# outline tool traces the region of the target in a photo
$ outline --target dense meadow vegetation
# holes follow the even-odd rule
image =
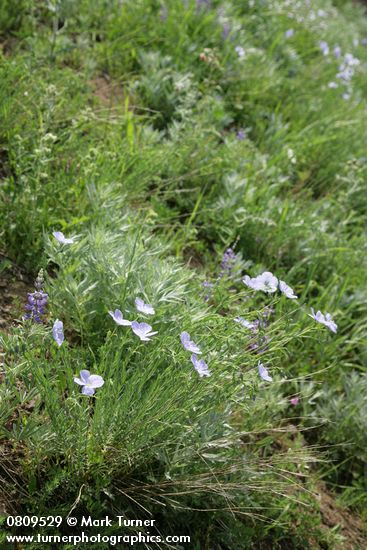
[[[5,549],[7,533],[30,533],[29,528],[7,529],[6,515],[115,516],[157,520],[150,534],[191,535],[191,544],[160,544],[161,548],[222,550],[251,549],[366,549],[367,493],[367,237],[367,17],[362,6],[348,1],[312,0],[0,0],[0,269],[1,291],[21,276],[27,285],[13,302],[11,316],[1,325],[0,410],[0,543]],[[64,524],[55,529],[39,528],[37,532],[62,534],[79,533]],[[111,537],[122,533],[115,525],[88,529]],[[334,521],[325,522],[325,502],[333,502]],[[79,547],[109,549],[106,541]],[[35,542],[23,547],[35,550],[49,546]],[[148,539],[136,548],[157,548]],[[133,526],[122,534],[137,534]]]

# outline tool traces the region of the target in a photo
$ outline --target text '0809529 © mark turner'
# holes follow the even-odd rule
[[[133,526],[140,527],[146,527],[153,526],[155,521],[154,519],[147,519],[143,520],[137,519],[128,519],[123,516],[119,515],[114,518],[110,518],[109,516],[105,516],[105,518],[101,519],[94,519],[90,516],[83,516],[80,523],[80,527],[92,526],[96,527],[101,526],[111,526],[115,523],[116,519],[119,527],[129,527]]]

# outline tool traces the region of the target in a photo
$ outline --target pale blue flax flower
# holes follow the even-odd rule
[[[258,371],[261,378],[266,381],[270,382],[273,380],[271,376],[270,376],[267,368],[259,361],[258,366]]]
[[[294,36],[294,29],[288,29],[285,33],[285,37],[288,38],[290,38]]]
[[[152,305],[148,304],[145,303],[142,299],[138,298],[136,298],[135,301],[135,303],[137,310],[145,314],[150,315],[154,315],[155,313],[155,311]]]
[[[257,326],[256,324],[247,320],[240,316],[236,318],[235,317],[234,321],[240,324],[244,327],[251,330],[256,328]]]
[[[180,336],[181,342],[184,348],[188,351],[198,354],[202,354],[202,353],[199,347],[190,339],[190,335],[186,332],[182,332]]]
[[[80,370],[80,377],[75,377],[74,382],[82,386],[82,394],[90,396],[95,393],[95,389],[104,386],[104,381],[102,377],[98,375],[91,375],[89,370]]]
[[[131,327],[134,333],[143,341],[150,341],[150,338],[158,333],[157,331],[153,332],[152,331],[152,326],[146,323],[139,323],[135,321],[131,322]]]
[[[132,322],[128,320],[123,318],[123,314],[122,314],[121,310],[117,309],[113,312],[114,311],[110,311],[108,312],[116,323],[121,326],[131,326]]]
[[[73,244],[74,242],[74,237],[68,238],[66,238],[62,232],[58,231],[55,231],[52,233],[53,235],[59,243],[64,244]]]
[[[63,322],[57,319],[54,323],[52,331],[53,337],[55,341],[59,347],[61,346],[64,340],[63,323]]]
[[[341,46],[336,45],[334,48],[334,56],[337,58],[341,57],[342,53],[342,51],[340,47]]]
[[[261,290],[267,293],[272,293],[276,292],[278,285],[278,281],[277,277],[270,272],[264,272],[255,278],[251,278],[246,275],[243,281],[246,285],[255,290]]]
[[[317,311],[316,315],[313,308],[311,308],[311,312],[313,313],[308,315],[311,317],[321,324],[322,324],[328,327],[333,333],[337,333],[337,324],[332,320],[331,316],[328,312],[324,315],[321,311]]]
[[[279,288],[282,293],[287,297],[291,299],[296,299],[298,298],[296,294],[295,296],[293,289],[284,282],[285,281],[279,280]]]
[[[192,354],[191,359],[195,369],[198,373],[200,377],[206,377],[211,376],[211,372],[209,370],[208,366],[202,358],[200,359],[194,354]]]
[[[243,280],[243,283],[250,288],[256,290],[255,282],[255,278],[251,278],[250,276],[246,275],[245,276]]]
[[[235,50],[237,54],[240,59],[244,58],[245,54],[245,51],[243,47],[241,46],[237,46],[236,45]]]
[[[319,42],[319,46],[324,56],[327,56],[329,53],[329,46],[327,42],[323,40]]]

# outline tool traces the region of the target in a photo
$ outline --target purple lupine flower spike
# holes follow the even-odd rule
[[[74,382],[82,386],[82,394],[90,396],[95,393],[95,389],[104,386],[104,381],[102,377],[98,375],[90,375],[90,371],[86,370],[80,370],[80,377],[75,377]]]
[[[43,277],[43,270],[41,269],[36,279],[35,284],[35,292],[31,293],[28,293],[28,302],[25,307],[28,312],[23,317],[23,319],[30,319],[38,323],[42,323],[42,317],[45,313],[48,300],[48,294],[43,291],[44,278]]]
[[[235,253],[232,248],[228,248],[224,253],[222,258],[221,265],[221,272],[219,276],[222,277],[225,275],[230,276],[232,272],[235,265],[237,259],[237,255]]]
[[[137,297],[135,300],[135,303],[137,310],[145,314],[150,315],[154,315],[155,313],[155,311],[152,305],[145,303],[142,299]]]
[[[222,37],[224,40],[227,39],[231,31],[231,28],[228,22],[224,22],[223,25],[222,30]]]
[[[193,353],[200,354],[202,353],[199,347],[190,339],[190,335],[186,332],[182,332],[180,336],[180,339],[183,346],[186,350],[191,352]]]
[[[131,326],[131,321],[128,320],[123,318],[123,314],[122,314],[121,310],[117,309],[113,312],[114,311],[110,311],[108,312],[116,323],[117,324],[121,326]]]
[[[53,327],[52,333],[55,341],[59,347],[61,346],[64,340],[63,323],[63,322],[57,319],[54,324]]]
[[[202,358],[199,359],[195,354],[192,354],[191,359],[195,369],[198,373],[200,377],[206,377],[211,376],[211,372],[209,370],[208,366]]]
[[[59,243],[64,244],[73,244],[74,242],[74,237],[68,238],[66,238],[62,232],[58,231],[55,231],[52,233],[53,235]]]
[[[158,333],[157,331],[153,332],[152,331],[152,326],[146,323],[139,323],[135,321],[134,320],[131,324],[132,331],[143,341],[150,341],[151,337]]]

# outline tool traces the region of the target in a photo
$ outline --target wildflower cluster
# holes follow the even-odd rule
[[[302,1],[294,0],[269,0],[269,5],[277,12],[282,14],[287,9],[287,17],[296,21],[300,24],[305,23],[311,23],[318,22],[318,26],[323,26],[323,20],[328,16],[328,12],[323,9],[312,9],[311,0],[300,0]]]
[[[297,297],[294,293],[293,289],[287,285],[284,281],[280,280],[270,272],[264,272],[255,278],[251,278],[247,275],[242,281],[249,287],[255,290],[261,290],[267,293],[274,293],[278,289],[287,297],[291,299],[297,299]]]
[[[243,283],[250,288],[257,291],[260,290],[266,293],[274,293],[279,289],[284,295],[290,299],[297,299],[298,297],[294,293],[293,289],[270,272],[264,272],[253,279],[246,275],[243,280]],[[250,330],[254,336],[258,336],[259,329],[267,327],[267,320],[272,312],[271,308],[266,308],[264,316],[265,318],[261,321],[257,320],[252,323],[242,317],[235,318],[235,321],[245,328]],[[323,314],[319,311],[315,314],[313,308],[311,308],[312,313],[311,317],[321,324],[327,326],[332,332],[336,333],[337,329],[337,325],[332,319],[329,313]],[[261,335],[257,341],[250,343],[250,349],[256,350],[256,353],[263,353],[267,348],[268,339],[267,335]],[[273,381],[267,370],[260,361],[258,367],[260,377],[267,381]]]
[[[210,376],[211,374],[209,370],[208,366],[203,359],[199,359],[196,354],[202,354],[200,348],[190,339],[190,335],[186,332],[182,332],[180,338],[183,346],[185,350],[192,352],[191,359],[195,369],[198,373],[200,377],[206,376]]]
[[[261,290],[267,293],[274,293],[278,288],[287,297],[291,299],[297,299],[297,297],[294,293],[293,289],[287,285],[284,281],[278,280],[278,278],[270,272],[264,272],[253,279],[246,275],[243,280],[245,285],[255,290]],[[331,331],[336,333],[337,329],[336,323],[331,319],[331,315],[327,312],[325,316],[319,311],[315,314],[313,308],[311,308],[312,314],[310,316],[320,323],[328,327]],[[237,318],[236,320],[245,326],[243,318]]]
[[[236,317],[234,320],[244,328],[250,331],[252,337],[248,348],[258,354],[262,354],[268,349],[269,337],[264,331],[268,324],[270,316],[275,311],[268,306],[264,311],[261,319],[250,321],[241,316]],[[245,285],[253,290],[273,294],[279,290],[287,298],[293,300],[297,300],[298,298],[293,289],[284,281],[278,278],[271,272],[266,271],[253,278],[246,274],[242,280]],[[201,371],[203,368],[207,377],[207,366],[204,361],[203,364],[199,364],[195,354],[201,354],[200,348],[190,339],[190,335],[186,332],[181,334],[181,342],[185,349],[193,353],[192,360],[194,366],[202,377]],[[224,276],[231,277],[237,258],[233,248],[228,248],[223,255],[221,263],[221,270],[217,282]],[[312,314],[311,317],[321,324],[326,325],[334,334],[337,330],[337,325],[332,319],[330,314],[326,312],[325,316],[319,311],[315,314],[311,307]],[[205,297],[206,301],[210,299],[212,290],[215,284],[204,280],[203,285],[208,291]],[[259,369],[259,375],[265,380],[270,381],[267,373],[264,372],[262,363]]]
[[[274,293],[278,290],[288,298],[293,300],[297,298],[292,288],[270,272],[265,271],[256,277],[252,278],[247,275],[243,278],[243,283],[251,289],[268,293]],[[263,332],[273,311],[270,307],[264,309],[262,319],[251,322],[240,316],[234,320],[245,328],[251,331],[254,340],[249,344],[249,348],[259,354],[266,351],[269,338]],[[30,311],[25,318],[32,317],[36,322],[40,322],[47,303],[48,295],[42,291],[44,281],[42,269],[35,282],[36,292],[28,295],[28,303],[26,307]],[[159,332],[153,331],[151,325],[145,322],[126,319],[119,308],[108,312],[117,325],[130,327],[133,333],[139,337],[141,341],[147,342]],[[185,350],[191,353],[191,361],[196,371],[200,377],[210,377],[211,373],[207,364],[201,356],[202,352],[199,346],[191,338],[189,333],[185,331],[180,334],[181,343]],[[79,378],[74,378],[75,383],[82,386],[82,393],[89,396],[94,395],[95,389],[103,386],[104,380],[100,375],[91,375],[88,370],[81,370]],[[231,277],[236,262],[237,256],[232,248],[228,248],[223,255],[221,263],[221,270],[218,281],[224,276]],[[324,316],[319,310],[316,314],[312,308],[312,318],[328,327],[331,331],[336,332],[337,326],[328,313]],[[136,310],[146,316],[155,315],[155,309],[151,304],[147,303],[140,297],[135,297],[135,304]],[[56,318],[52,330],[52,335],[59,348],[64,341],[63,322]],[[259,376],[266,381],[273,381],[267,369],[259,360],[258,366]],[[53,234],[57,241],[64,245],[74,243],[74,238],[67,238],[60,232],[54,232]],[[205,286],[213,286],[207,282]]]
[[[347,100],[350,99],[352,92],[352,80],[354,76],[356,68],[360,65],[360,60],[350,53],[346,53],[343,57],[342,51],[339,45],[335,45],[332,51],[335,58],[340,60],[340,62],[336,76],[337,81],[329,81],[328,87],[332,89],[338,89],[340,85],[344,87],[344,91],[342,97]],[[326,41],[322,40],[319,43],[320,50],[325,57],[330,56],[331,49]]]
[[[136,321],[131,321],[124,319],[121,310],[117,309],[114,312],[109,310],[109,313],[116,323],[121,326],[130,326],[133,332],[143,341],[149,341],[151,337],[158,333],[156,332],[152,332],[152,326],[144,322],[140,323]],[[150,304],[146,304],[141,298],[135,298],[135,304],[138,311],[146,315],[155,315],[155,310]]]
[[[152,331],[152,326],[144,322],[140,323],[136,321],[130,321],[124,318],[122,313],[118,308],[114,312],[109,310],[109,313],[116,323],[121,326],[130,326],[133,332],[143,341],[150,341],[151,337],[157,334],[157,331]],[[192,352],[191,359],[195,369],[201,377],[204,376],[210,376],[210,372],[206,364],[203,359],[199,359],[196,355],[201,355],[201,349],[190,339],[190,335],[186,332],[183,332],[180,337],[183,347],[188,351]],[[156,313],[152,305],[146,303],[140,298],[136,298],[135,303],[137,310],[147,315],[152,315]]]
[[[48,300],[48,294],[43,291],[44,281],[43,270],[41,269],[35,281],[35,293],[28,293],[28,303],[25,307],[28,311],[28,313],[24,315],[24,319],[31,319],[38,323],[42,322],[41,316],[44,315]],[[83,386],[82,391],[83,395],[93,395],[95,392],[95,388],[100,387],[105,383],[100,375],[90,375],[89,371],[83,369],[80,373],[80,378],[75,378],[74,381],[78,384]],[[52,332],[53,338],[58,346],[60,347],[64,341],[63,322],[57,318],[53,325]],[[62,232],[53,232],[53,235],[60,244],[74,244],[74,238],[66,238]]]
[[[352,55],[354,54],[346,53],[339,67],[339,71],[336,76],[341,84],[341,85],[345,86],[346,90],[343,94],[343,99],[349,99],[351,95],[352,91],[351,81],[355,73],[355,69],[360,63],[359,59],[358,59]]]

